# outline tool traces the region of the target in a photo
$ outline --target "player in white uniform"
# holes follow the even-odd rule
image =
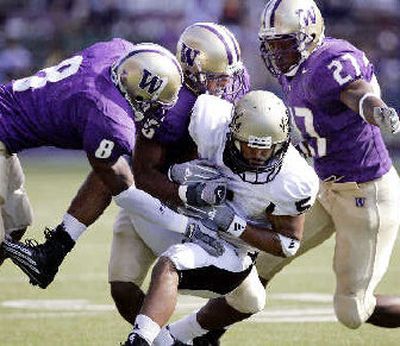
[[[200,218],[209,229],[203,229],[203,233],[215,240],[214,244],[205,239],[204,244],[187,242],[174,245],[162,254],[154,268],[150,287],[126,345],[142,345],[151,344],[174,310],[178,288],[211,296],[224,295],[233,308],[248,313],[253,313],[263,309],[265,302],[265,291],[259,280],[253,264],[253,255],[258,249],[283,257],[294,255],[299,246],[303,231],[304,213],[314,202],[318,188],[318,180],[313,170],[289,143],[289,127],[287,110],[282,101],[270,92],[254,91],[243,97],[236,106],[210,95],[203,95],[199,97],[193,110],[189,131],[197,146],[199,157],[214,165],[227,179],[227,189],[233,192],[232,198],[222,205],[199,208],[188,206],[183,212],[193,217]],[[136,240],[136,253],[130,256],[141,256],[136,265],[143,263],[147,272],[155,253],[179,240],[177,236],[166,236],[165,230],[156,229],[131,207],[127,206],[131,213],[131,221],[135,226],[138,237],[142,237],[142,248]],[[164,331],[156,342],[165,345],[172,345],[177,340],[186,343],[184,332],[171,325],[168,331]],[[176,182],[181,182],[182,172],[196,170],[196,161],[172,166],[170,175]],[[241,288],[249,298],[246,302],[236,300],[235,288],[245,281]],[[138,284],[143,278],[145,273],[139,269]],[[159,202],[161,216],[167,208]],[[213,329],[214,325],[199,326]]]

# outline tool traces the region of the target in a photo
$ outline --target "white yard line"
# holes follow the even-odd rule
[[[58,317],[77,317],[90,316],[115,310],[114,306],[110,304],[92,304],[88,301],[83,299],[81,300],[21,300],[5,301],[1,302],[0,306],[8,310],[0,311],[0,319],[14,320],[23,319],[34,319]],[[311,293],[300,293],[296,294],[288,293],[280,294],[269,294],[269,301],[285,301],[312,302],[313,306],[307,306],[299,308],[268,308],[249,319],[249,322],[258,323],[325,322],[332,322],[336,321],[333,310],[331,306],[332,296],[327,294]],[[199,308],[208,300],[190,296],[180,296],[176,311],[178,313],[187,313]],[[19,309],[32,310],[28,312],[10,312],[10,309]],[[320,303],[320,306],[315,306],[315,303]]]

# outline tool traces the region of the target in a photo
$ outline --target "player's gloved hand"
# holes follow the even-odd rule
[[[221,241],[207,234],[202,231],[205,227],[197,220],[189,218],[189,221],[186,230],[185,235],[186,239],[182,242],[191,242],[200,246],[212,256],[217,257],[221,256],[225,250],[223,245]]]
[[[175,164],[170,167],[168,171],[168,176],[170,180],[179,184],[194,183],[202,182],[222,178],[223,174],[214,166],[206,160],[201,160],[198,159],[179,164]]]
[[[400,122],[399,117],[395,109],[386,106],[384,107],[374,107],[373,116],[375,121],[380,128],[384,130],[393,134],[400,132]]]
[[[223,203],[225,200],[227,192],[227,184],[225,178],[221,178],[215,180],[204,182],[185,184],[180,185],[178,192],[181,199],[184,203],[194,206],[198,206],[201,207],[211,205],[217,205]]]
[[[180,212],[190,217],[200,219],[201,223],[209,229],[228,233],[236,237],[240,237],[240,236],[244,231],[247,225],[247,221],[235,214],[232,208],[225,203],[220,205],[204,207],[196,207],[187,205],[183,208],[177,208]]]

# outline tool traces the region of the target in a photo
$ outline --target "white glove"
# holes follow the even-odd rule
[[[374,107],[373,115],[374,119],[378,126],[384,130],[393,134],[399,133],[400,129],[400,122],[399,117],[395,109],[386,106],[384,107]]]
[[[237,215],[235,213],[231,207],[224,203],[224,204],[216,206],[200,207],[196,207],[187,205],[183,208],[178,208],[179,212],[193,218],[200,219],[201,223],[208,228],[215,231],[221,231],[232,235],[238,238],[243,233],[247,225],[246,221]]]
[[[221,256],[225,252],[225,248],[219,240],[207,234],[202,232],[203,225],[197,220],[189,218],[189,221],[186,230],[185,235],[186,239],[182,242],[191,242],[200,246],[212,256],[217,257]]]
[[[170,167],[168,171],[168,176],[170,180],[179,184],[194,183],[202,182],[207,181],[218,179],[223,177],[223,175],[216,167],[205,160],[199,160],[198,159],[190,161],[179,164],[175,164]]]

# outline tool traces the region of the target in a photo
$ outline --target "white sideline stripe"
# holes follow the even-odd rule
[[[0,319],[14,320],[25,319],[34,319],[58,317],[66,317],[64,318],[77,317],[92,316],[111,311],[115,311],[114,305],[110,304],[90,304],[90,302],[84,299],[70,300],[13,300],[1,302],[1,307],[11,309],[43,310],[36,312],[14,312],[0,311]],[[310,293],[301,293],[297,294],[287,293],[269,294],[269,300],[286,300],[303,302],[322,303],[325,305],[319,306],[297,308],[266,308],[266,310],[250,318],[248,322],[257,323],[287,323],[310,322],[335,322],[336,320],[333,309],[330,305],[324,303],[332,303],[332,296],[328,294]],[[176,311],[178,313],[187,313],[201,307],[208,299],[189,296],[180,296]]]

